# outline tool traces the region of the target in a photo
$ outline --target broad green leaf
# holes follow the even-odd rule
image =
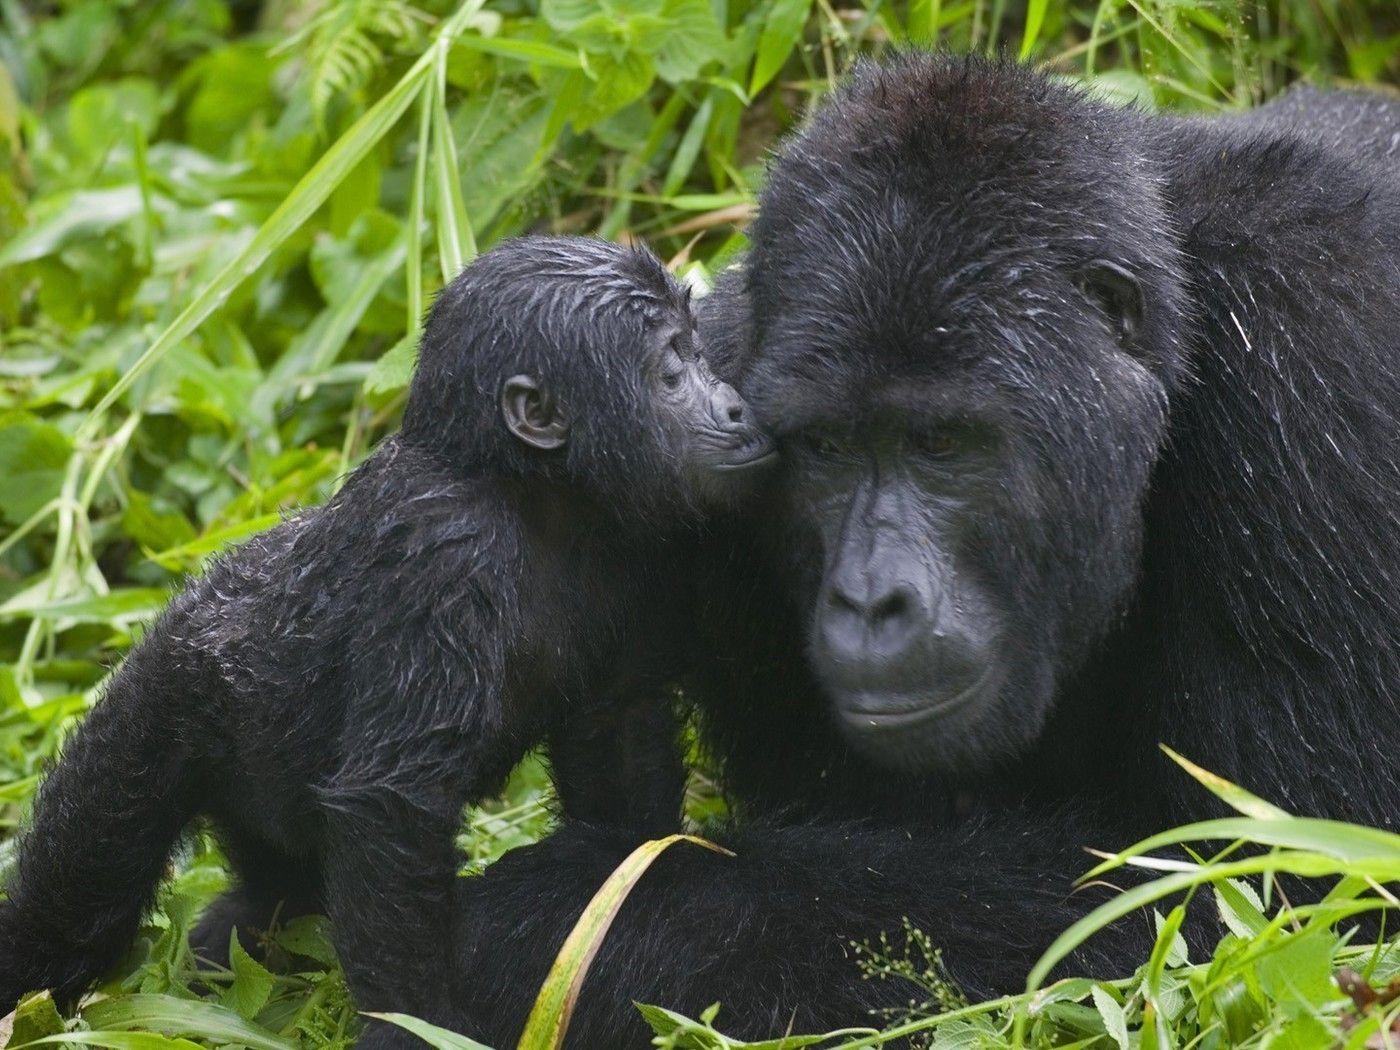
[[[272,513],[245,519],[224,527],[209,531],[194,539],[179,545],[147,553],[150,559],[163,567],[176,571],[187,570],[204,558],[275,525],[283,518],[280,514]]]
[[[575,70],[583,69],[583,63],[577,51],[569,50],[539,41],[498,37],[487,37],[472,35],[462,35],[453,46],[491,54],[501,57],[555,68]]]
[[[643,843],[624,859],[594,895],[562,946],[541,988],[518,1045],[518,1050],[557,1050],[562,1046],[574,1005],[589,967],[612,923],[632,889],[657,857],[668,848],[680,842],[688,842],[719,853],[732,856],[728,851],[706,840],[690,835],[677,834]]]
[[[19,525],[60,494],[64,475],[72,449],[71,440],[60,429],[36,416],[23,412],[0,413],[0,519]]]
[[[109,622],[128,624],[143,621],[155,615],[169,599],[170,592],[162,588],[146,588],[133,587],[115,589],[109,593],[95,596],[63,597],[49,599],[26,592],[0,604],[0,620],[18,617],[43,617],[72,622],[104,623]]]
[[[6,1045],[11,1050],[16,1050],[21,1046],[56,1044],[62,1046],[74,1044],[109,1048],[113,1050],[202,1050],[200,1044],[179,1038],[171,1038],[155,1033],[139,1032],[99,1031],[77,1031],[48,1036],[25,1043],[10,1042]]]
[[[1294,1014],[1311,1012],[1324,1004],[1345,997],[1333,980],[1332,956],[1335,937],[1325,931],[1309,931],[1284,936],[1278,947],[1264,954],[1258,961],[1256,972],[1261,986],[1283,1009]]]
[[[668,82],[675,84],[695,78],[704,67],[722,56],[726,45],[725,35],[717,20],[710,0],[666,0],[662,11],[663,25],[656,33],[653,54],[657,74]]]
[[[143,202],[139,186],[125,185],[111,188],[77,191],[46,198],[36,206],[25,229],[0,249],[0,268],[50,255],[80,239],[89,239],[126,222],[143,213]]]
[[[275,934],[276,943],[294,955],[304,956],[327,966],[335,966],[338,960],[330,936],[329,925],[324,916],[308,915],[294,918]]]
[[[366,377],[364,387],[367,392],[382,394],[405,388],[410,382],[417,359],[417,347],[415,337],[406,336],[380,357]]]
[[[267,1003],[275,984],[275,976],[249,955],[240,942],[237,929],[230,934],[229,958],[234,977],[233,981],[225,991],[223,998],[224,1005],[235,1011],[238,1015],[252,1021]]]
[[[12,1048],[63,1033],[65,1028],[63,1020],[57,1009],[50,992],[44,991],[27,996],[19,1002],[14,1012],[11,1032],[5,1047]]]

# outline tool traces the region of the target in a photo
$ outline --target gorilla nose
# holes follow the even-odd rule
[[[713,393],[712,400],[712,410],[716,423],[725,429],[746,424],[746,403],[734,388],[725,383],[718,383]]]
[[[902,581],[863,586],[833,585],[828,592],[825,613],[827,640],[835,649],[854,648],[865,651],[873,644],[885,649],[897,649],[914,630],[918,617],[918,602],[914,590]]]

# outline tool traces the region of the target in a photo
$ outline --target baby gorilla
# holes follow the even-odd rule
[[[182,832],[196,816],[210,818],[240,878],[240,890],[216,904],[202,927],[204,946],[226,952],[231,927],[303,910],[324,908],[359,1007],[448,1020],[451,890],[460,859],[454,847],[464,804],[494,793],[528,747],[552,738],[564,808],[587,818],[676,822],[680,771],[664,732],[643,756],[663,778],[671,810],[606,811],[622,793],[599,778],[636,775],[625,732],[634,713],[665,711],[664,686],[677,673],[686,607],[687,530],[742,491],[773,449],[733,389],[716,379],[699,354],[688,298],[652,254],[586,239],[539,238],[510,241],[478,259],[441,294],[429,317],[401,431],[352,474],[330,503],[291,519],[223,557],[175,600],[121,667],[41,788],[0,920],[0,1014],[25,991],[48,987],[70,1001],[127,950]],[[372,1025],[365,1045],[415,1040],[390,1025]],[[581,743],[618,752],[591,755],[572,784],[569,766]]]

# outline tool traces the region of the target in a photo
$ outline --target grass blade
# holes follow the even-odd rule
[[[1220,799],[1245,816],[1265,820],[1290,820],[1292,815],[1228,780],[1200,767],[1164,744],[1159,744],[1160,749],[1173,761]]]
[[[518,1045],[518,1050],[556,1050],[562,1046],[572,1012],[585,976],[609,928],[631,890],[656,858],[671,846],[683,840],[728,856],[734,855],[720,846],[695,836],[676,834],[641,844],[619,865],[595,894],[562,946],[539,993]]]
[[[413,1016],[400,1013],[384,1013],[366,1012],[366,1016],[372,1017],[397,1025],[418,1036],[437,1050],[491,1050],[491,1048],[470,1038],[434,1025]]]
[[[485,0],[468,0],[440,29],[437,45],[427,49],[402,78],[328,149],[266,220],[250,241],[164,330],[96,404],[84,422],[81,435],[85,439],[95,432],[103,416],[143,373],[179,342],[192,334],[288,238],[307,221],[406,111],[445,53],[445,44],[460,33]]]

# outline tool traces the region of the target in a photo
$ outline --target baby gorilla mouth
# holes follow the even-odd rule
[[[758,428],[749,428],[746,433],[739,435],[725,434],[726,443],[714,451],[712,462],[713,468],[722,471],[745,471],[767,465],[776,460],[776,446],[773,440]]]

